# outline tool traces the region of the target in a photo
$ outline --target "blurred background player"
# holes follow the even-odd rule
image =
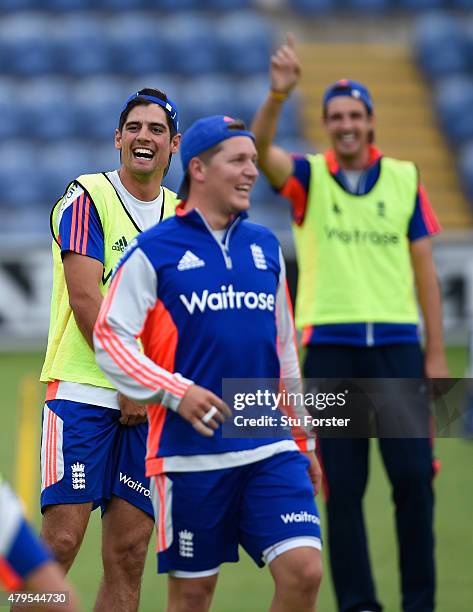
[[[209,610],[221,563],[237,561],[239,543],[260,567],[268,563],[275,585],[272,612],[312,612],[321,580],[320,527],[314,495],[321,474],[313,450],[314,441],[301,434],[297,444],[286,430],[280,437],[245,438],[223,435],[219,425],[232,413],[221,399],[223,379],[301,379],[291,313],[287,299],[284,262],[279,244],[270,230],[246,221],[250,193],[258,174],[254,138],[242,122],[220,115],[197,120],[183,136],[181,155],[185,177],[178,194],[183,200],[174,218],[138,237],[117,271],[95,327],[96,360],[119,389],[132,398],[148,404],[149,427],[147,474],[151,477],[157,529],[158,571],[170,574],[168,611]],[[138,350],[137,335],[143,340],[144,354]]]
[[[124,105],[115,134],[115,146],[120,152],[121,165],[119,170],[98,174],[83,175],[71,183],[52,211],[54,278],[48,346],[41,378],[48,386],[44,408],[41,457],[42,479],[41,507],[43,514],[42,535],[66,571],[70,568],[79,549],[88,523],[91,510],[100,505],[104,511],[102,549],[104,576],[97,600],[97,609],[136,610],[138,605],[141,577],[153,522],[148,480],[143,472],[147,429],[145,409],[116,392],[94,362],[92,332],[103,297],[108,288],[113,269],[135,235],[174,213],[176,201],[174,193],[161,186],[172,156],[178,149],[179,141],[177,108],[165,94],[155,89],[143,89],[131,96]]]
[[[440,230],[414,164],[386,157],[375,147],[373,103],[366,86],[344,78],[327,88],[323,101],[323,122],[332,146],[325,154],[293,156],[272,144],[283,104],[300,79],[300,69],[291,34],[271,58],[271,91],[253,120],[260,166],[273,187],[290,199],[299,271],[296,322],[303,331],[303,343],[307,348],[304,378],[415,378],[448,376],[443,344],[440,294],[432,257],[430,236]],[[381,610],[372,579],[362,508],[368,473],[368,439],[321,439],[319,445],[326,482],[330,561],[339,610],[346,612]],[[400,561],[403,610],[426,612],[433,609],[435,587],[432,478],[434,473],[430,439],[383,439],[379,442],[384,464],[393,488]],[[425,356],[420,349],[417,315],[416,288],[425,326]]]
[[[74,592],[64,576],[63,570],[52,558],[50,553],[34,533],[24,517],[21,503],[7,483],[2,478],[0,473],[0,585],[10,592],[15,593],[26,591],[33,593],[55,593],[66,596],[68,602],[60,605],[56,603],[33,603],[28,605],[28,609],[44,612],[61,609],[65,612],[74,612],[78,609]]]

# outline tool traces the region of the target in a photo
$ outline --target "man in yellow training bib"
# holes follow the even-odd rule
[[[104,296],[108,290],[112,272],[127,247],[139,233],[173,214],[177,201],[175,195],[161,185],[172,155],[177,151],[180,140],[177,111],[173,102],[160,90],[146,88],[132,95],[124,104],[115,134],[115,146],[120,152],[121,165],[118,170],[81,176],[69,184],[64,195],[54,207],[51,216],[53,243],[53,289],[48,346],[41,378],[48,385],[43,414],[41,461],[42,475],[41,507],[43,514],[42,535],[65,570],[69,570],[80,547],[92,510],[100,505],[103,513],[103,555],[104,575],[96,605],[97,610],[114,609],[132,611],[138,608],[141,579],[149,540],[153,526],[153,512],[144,463],[146,451],[147,426],[145,410],[118,393],[96,365],[92,338],[93,328]]]
[[[374,146],[374,112],[371,94],[363,84],[344,78],[327,88],[323,100],[323,123],[332,145],[326,154],[295,156],[272,144],[283,104],[298,82],[301,71],[291,34],[271,59],[271,90],[252,122],[261,168],[275,190],[290,199],[299,271],[296,323],[303,331],[303,344],[308,348],[304,371],[305,378],[415,378],[448,376],[443,347],[440,293],[433,263],[430,236],[441,230],[413,163],[386,157]],[[334,439],[321,437],[319,447],[325,476],[331,568],[340,612],[379,612],[382,608],[377,598],[371,572],[361,503],[368,478],[368,438]],[[383,438],[379,440],[382,457],[393,488],[401,574],[403,611],[427,612],[433,610],[435,587],[432,478],[434,473],[431,441],[427,438]],[[425,355],[419,343],[416,289],[425,324]]]

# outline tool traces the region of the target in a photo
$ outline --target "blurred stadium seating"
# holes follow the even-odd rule
[[[434,105],[440,126],[453,153],[457,158],[458,169],[465,193],[473,208],[473,114],[471,110],[473,106],[473,23],[471,11],[473,4],[473,0],[457,0],[441,5],[462,9],[470,9],[470,13],[465,14],[459,13],[434,12],[418,16],[414,38],[414,49],[417,63],[433,92]]]
[[[118,155],[113,147],[113,136],[123,102],[132,91],[147,86],[158,86],[175,100],[181,112],[181,128],[185,128],[199,116],[224,112],[250,120],[256,107],[266,93],[268,57],[273,46],[274,31],[270,22],[254,10],[255,1],[249,0],[0,0],[0,134],[4,161],[0,173],[0,211],[13,219],[12,211],[18,211],[18,219],[23,223],[20,211],[29,208],[32,217],[43,221],[29,225],[46,235],[48,230],[46,211],[63,191],[68,181],[84,172],[113,168],[118,164]],[[301,138],[294,104],[286,111],[282,133],[284,137]],[[166,183],[176,187],[180,177],[180,166],[178,158],[173,164]]]
[[[134,90],[151,85],[162,87],[179,106],[183,130],[200,115],[224,112],[240,117],[248,123],[267,90],[268,56],[282,35],[278,22],[268,17],[279,11],[298,16],[300,21],[341,12],[377,16],[403,13],[418,15],[413,45],[415,57],[433,92],[432,99],[440,125],[459,160],[458,166],[468,194],[472,193],[471,147],[473,138],[473,21],[464,10],[473,9],[473,0],[0,0],[0,137],[4,156],[1,170],[0,212],[29,209],[45,221],[31,226],[47,233],[46,211],[74,175],[117,165],[118,158],[113,148],[113,134],[123,100]],[[300,98],[293,96],[285,105],[277,139],[295,142],[300,150],[309,150],[300,117]],[[255,199],[263,204],[263,217],[275,195],[260,182],[255,191]],[[174,188],[179,180],[180,164],[175,160],[166,180]]]

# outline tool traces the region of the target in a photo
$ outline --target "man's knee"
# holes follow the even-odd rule
[[[314,561],[308,565],[302,565],[289,573],[286,579],[282,579],[283,587],[295,593],[299,593],[303,596],[306,597],[314,595],[318,592],[322,578],[322,569],[321,564]]]
[[[119,572],[126,580],[139,580],[143,572],[149,541],[149,531],[138,530],[131,533],[116,533],[114,539],[104,541],[103,552],[103,561],[105,574]]]
[[[55,557],[67,572],[74,560],[80,548],[87,525],[90,514],[91,504],[74,505],[60,505],[47,507],[43,517],[41,532],[42,537],[52,550]]]
[[[113,497],[103,518],[103,539],[102,554],[105,574],[106,578],[118,574],[121,581],[135,582],[140,580],[143,572],[149,542],[154,524],[152,518],[142,511],[121,498]]]
[[[277,589],[291,597],[293,596],[305,601],[310,600],[314,600],[318,592],[322,578],[323,573],[322,568],[321,556],[318,550],[309,548],[296,548],[278,557],[271,565],[271,569]]]
[[[47,542],[52,549],[57,561],[64,567],[68,569],[73,562],[79,551],[82,541],[82,534],[72,529],[70,530],[63,530],[55,535],[53,537],[52,542],[50,538]]]
[[[51,549],[56,559],[63,567],[67,571],[72,564],[81,546],[83,535],[82,531],[76,526],[71,525],[60,529],[54,530],[43,527],[41,535]]]
[[[169,600],[170,608],[173,612],[203,612],[209,609],[215,587],[217,576],[211,576],[203,578],[193,579],[177,578],[169,576],[169,592],[170,596]]]

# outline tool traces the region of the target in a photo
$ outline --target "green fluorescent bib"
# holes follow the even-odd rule
[[[418,183],[416,167],[413,163],[382,157],[380,177],[371,191],[363,196],[352,195],[343,190],[329,172],[324,155],[308,156],[311,164],[311,180],[305,219],[301,226],[293,225],[299,271],[299,277],[296,310],[296,324],[301,328],[309,325],[364,322],[418,323],[418,315],[409,250],[408,227],[415,205]]]
[[[101,387],[113,388],[96,364],[94,354],[78,328],[72,311],[70,307],[61,255],[61,250],[58,240],[59,229],[57,225],[58,214],[65,199],[64,195],[55,205],[51,214],[51,227],[54,238],[52,243],[53,265],[53,284],[50,323],[46,355],[40,381],[47,382],[57,380],[90,384]],[[91,174],[81,176],[67,187],[66,194],[75,183],[79,184],[90,197],[96,208],[100,219],[104,235],[104,264],[100,290],[104,296],[109,286],[112,272],[123,253],[125,241],[128,245],[140,231],[128,213],[112,184],[104,174]],[[163,219],[173,215],[178,201],[174,193],[164,187]]]

